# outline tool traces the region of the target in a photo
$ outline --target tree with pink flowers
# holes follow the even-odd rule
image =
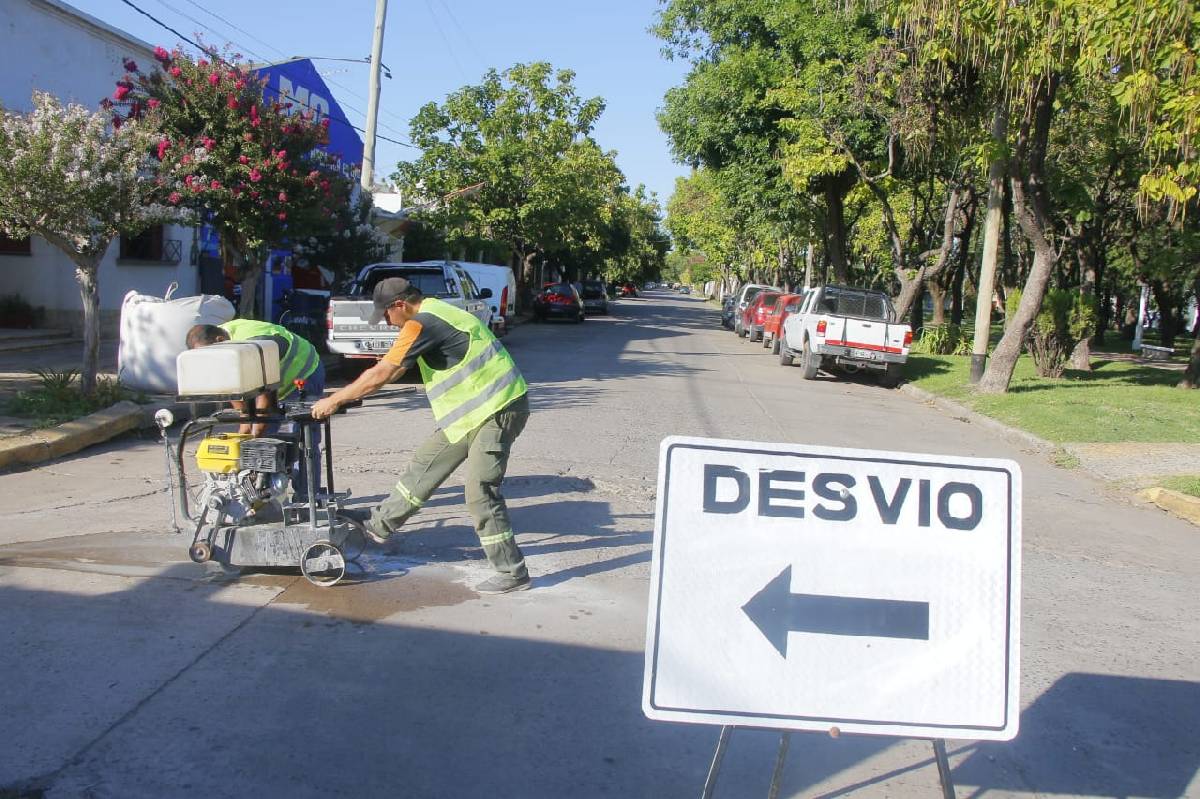
[[[72,105],[65,106],[50,94],[39,92],[32,97],[32,111],[25,113],[0,109],[0,232],[15,239],[36,235],[64,252],[73,263],[82,301],[84,345],[80,387],[89,395],[96,387],[99,355],[99,265],[117,235],[135,235],[147,226],[177,218],[184,210],[155,204],[154,162],[150,152],[157,135],[141,124],[113,125],[107,114]]]
[[[337,160],[316,148],[327,140],[328,118],[318,119],[312,109],[264,96],[264,83],[236,58],[211,50],[196,60],[178,49],[171,51],[155,49],[155,67],[143,71],[131,59],[124,62],[126,72],[105,106],[113,111],[116,124],[131,118],[158,131],[152,153],[159,163],[158,187],[165,204],[195,210],[218,231],[224,262],[233,264],[243,287],[239,315],[252,316],[267,250],[288,240],[295,241],[322,233],[335,223],[335,210],[347,203],[354,185]]]

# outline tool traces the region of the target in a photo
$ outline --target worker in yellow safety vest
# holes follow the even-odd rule
[[[415,365],[419,370],[438,427],[419,447],[389,497],[371,511],[345,511],[362,522],[369,536],[380,544],[397,532],[462,462],[467,461],[465,495],[482,548],[497,574],[475,587],[481,593],[503,593],[529,588],[531,579],[515,539],[501,487],[512,445],[525,427],[529,414],[527,386],[510,355],[483,323],[465,311],[436,298],[428,297],[403,278],[386,278],[374,287],[372,325],[384,320],[401,329],[397,339],[383,359],[349,385],[314,404],[313,417],[325,419],[345,403],[365,397],[397,379]]]

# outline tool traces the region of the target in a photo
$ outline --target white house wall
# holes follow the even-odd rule
[[[0,104],[11,110],[29,111],[33,90],[49,91],[65,102],[72,102],[95,109],[102,98],[110,96],[123,73],[122,60],[131,57],[144,69],[153,66],[152,46],[55,0],[1,0],[0,5],[0,51],[5,68],[0,69]],[[17,293],[32,305],[45,308],[47,325],[78,329],[83,315],[71,260],[43,240],[34,237],[31,244],[32,255],[0,255],[0,295]],[[160,296],[171,282],[179,282],[178,296],[198,293],[198,272],[190,261],[193,229],[167,225],[163,239],[180,241],[181,259],[178,265],[149,262],[118,262],[119,243],[115,240],[99,267],[99,279],[102,322],[107,332],[113,332],[122,297],[131,289]]]

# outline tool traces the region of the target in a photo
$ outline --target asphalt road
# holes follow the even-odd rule
[[[1020,736],[1011,743],[948,742],[959,797],[1053,796],[1154,797],[1200,796],[1200,623],[1197,612],[1200,542],[1196,529],[1080,472],[1061,469],[997,435],[862,379],[802,381],[763,350],[716,327],[716,310],[696,299],[651,292],[614,304],[612,317],[518,328],[505,341],[530,383],[534,414],[513,455],[505,491],[535,583],[531,592],[481,599],[469,587],[488,574],[463,508],[461,481],[453,477],[411,524],[411,536],[365,555],[358,580],[322,591],[287,571],[230,578],[186,561],[186,541],[168,533],[161,450],[154,439],[126,439],[29,471],[0,477],[0,674],[0,792],[42,789],[47,797],[374,797],[691,797],[699,794],[717,736],[715,727],[647,721],[640,700],[659,441],[671,434],[1017,459],[1024,472],[1024,582]],[[804,734],[793,736],[781,796],[927,797],[939,794],[928,741]],[[433,421],[420,390],[400,385],[335,422],[339,479],[363,504],[383,496]],[[764,731],[738,731],[725,760],[717,797],[766,795],[778,736]]]

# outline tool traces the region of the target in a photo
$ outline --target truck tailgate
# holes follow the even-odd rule
[[[331,326],[328,339],[332,342],[361,342],[360,349],[364,351],[384,353],[391,346],[398,334],[398,328],[383,323],[372,326],[368,321],[373,309],[373,302],[369,300],[362,300],[335,298],[330,303]]]
[[[853,317],[832,317],[827,317],[828,325],[826,344],[834,346],[844,346],[856,350],[855,355],[870,359],[877,353],[885,353],[900,354],[904,352],[903,345],[905,326],[890,324],[880,320],[871,320]]]

